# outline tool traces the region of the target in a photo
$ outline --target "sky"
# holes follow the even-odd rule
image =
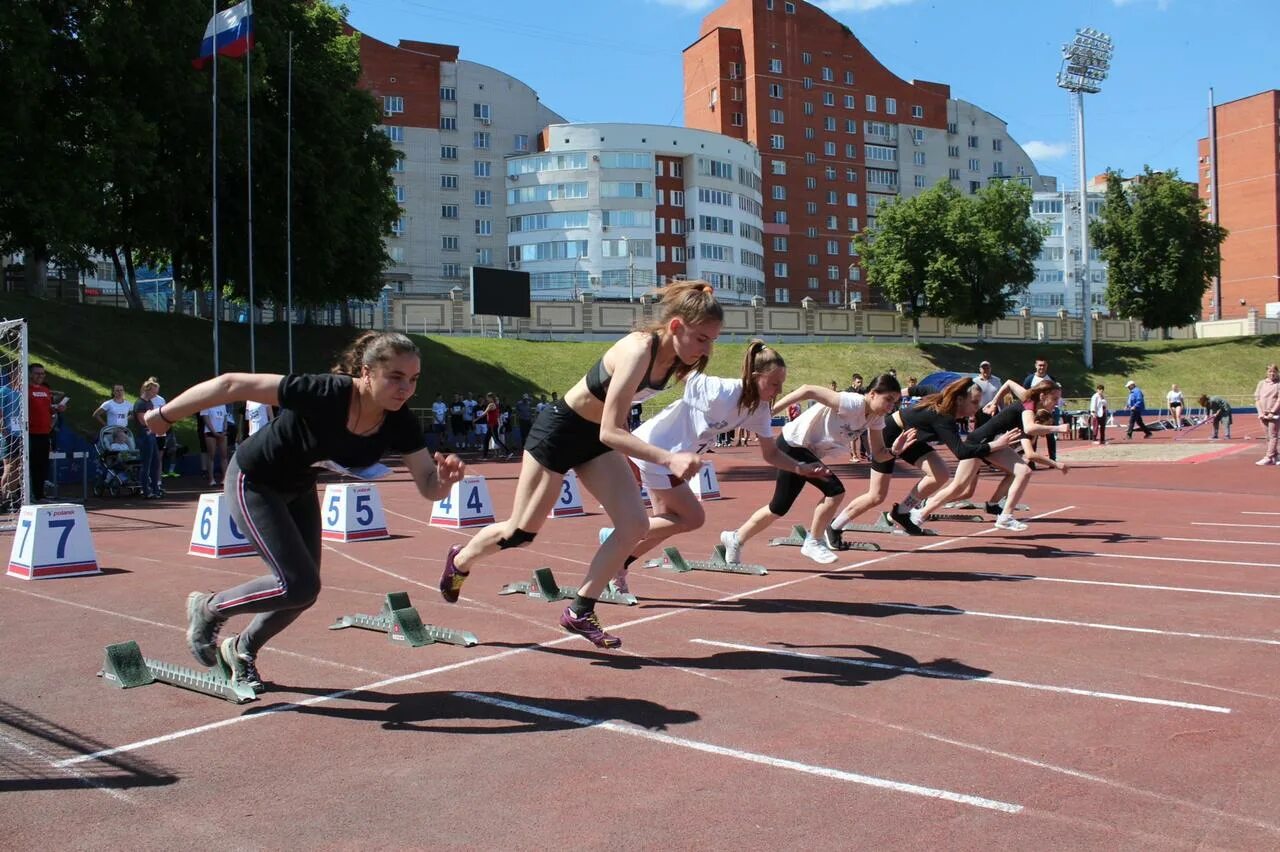
[[[1184,179],[1196,179],[1196,141],[1205,134],[1210,86],[1219,104],[1280,86],[1280,3],[1270,0],[1079,0],[1059,4],[1037,0],[826,0],[817,4],[849,28],[886,67],[900,77],[948,83],[953,97],[968,100],[1001,117],[1044,175],[1058,176],[1062,186],[1075,186],[1071,139],[1075,134],[1068,93],[1056,87],[1062,47],[1081,26],[1108,32],[1115,45],[1111,74],[1099,94],[1085,96],[1087,170],[1091,176],[1112,168],[1131,176],[1144,168],[1176,168]],[[358,30],[391,44],[403,39],[459,45],[460,58],[493,67],[533,87],[545,105],[572,121],[682,124],[682,50],[697,39],[702,16],[721,0],[484,0],[468,10],[449,0],[348,0],[349,22]]]

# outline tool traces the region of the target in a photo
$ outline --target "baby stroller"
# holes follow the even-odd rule
[[[120,426],[107,426],[100,430],[94,449],[97,457],[97,473],[93,486],[93,494],[98,497],[105,495],[118,496],[122,494],[135,495],[141,492],[139,470],[140,466],[139,455],[133,435],[127,428]]]

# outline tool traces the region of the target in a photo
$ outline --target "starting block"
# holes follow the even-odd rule
[[[416,609],[410,605],[408,594],[404,592],[394,592],[386,595],[382,610],[377,615],[355,614],[342,616],[328,629],[336,630],[353,627],[385,633],[391,642],[403,642],[413,648],[435,643],[444,643],[468,647],[478,645],[478,640],[473,633],[444,628],[424,623]]]
[[[531,598],[554,602],[574,599],[577,594],[577,589],[560,587],[555,579],[551,567],[541,567],[534,570],[532,581],[507,584],[500,590],[499,595],[524,594]],[[634,595],[619,593],[612,580],[605,592],[597,599],[601,602],[630,606],[635,606],[639,602]]]
[[[452,485],[449,494],[445,498],[434,503],[429,525],[455,528],[479,527],[494,523],[495,517],[485,478],[478,475],[470,475]]]
[[[967,500],[954,501],[944,504],[942,508],[950,510],[980,510],[985,511],[985,504],[977,503]],[[1030,506],[1026,504],[1019,504],[1015,507],[1015,511],[1020,511],[1024,512],[1029,510]],[[1005,501],[1000,501],[1002,508]]]
[[[190,539],[188,554],[210,558],[226,558],[250,555],[256,552],[255,546],[238,527],[227,508],[224,493],[201,493]]]
[[[347,542],[390,538],[378,490],[375,485],[336,483],[326,486],[323,504],[322,539]]]
[[[104,663],[97,675],[123,689],[147,685],[157,682],[168,684],[240,704],[255,700],[256,694],[251,686],[232,682],[230,671],[220,659],[218,667],[205,671],[144,658],[136,641],[129,641],[106,646]]]
[[[83,505],[59,502],[59,504],[25,505],[20,509],[7,569],[7,575],[29,580],[98,574],[102,573],[97,561],[90,530]]]
[[[663,552],[666,558],[666,567],[678,573],[683,573],[696,570],[749,575],[767,575],[768,571],[764,566],[744,563],[731,564],[727,562],[723,545],[716,545],[710,560],[704,561],[686,559],[676,547],[666,547]]]
[[[769,540],[769,546],[802,546],[807,536],[807,529],[802,525],[795,525],[792,529],[791,536],[774,538]],[[842,545],[838,550],[879,551],[882,549],[878,545],[872,542],[854,541],[842,541]]]
[[[874,524],[849,523],[843,527],[841,531],[877,534],[910,535],[906,531],[893,522],[885,512],[880,512]],[[924,535],[929,536],[936,536],[937,532],[931,529],[924,529]]]
[[[953,512],[941,512],[932,514],[929,519],[936,521],[953,521],[968,522],[989,523],[993,520],[985,514],[976,514]]]
[[[574,471],[570,470],[564,476],[560,493],[548,516],[550,518],[581,517],[585,515],[578,478]]]

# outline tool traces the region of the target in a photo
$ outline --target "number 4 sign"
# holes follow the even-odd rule
[[[101,574],[83,506],[74,504],[25,505],[20,512],[7,570],[8,575],[30,580],[94,574]]]
[[[478,475],[466,477],[452,486],[448,496],[434,503],[430,524],[435,526],[454,527],[471,527],[484,526],[494,522],[493,507],[484,477]]]
[[[384,512],[376,485],[366,484],[329,484],[326,488],[322,506],[322,539],[347,542],[389,538]]]

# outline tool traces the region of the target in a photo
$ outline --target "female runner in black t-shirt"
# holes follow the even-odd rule
[[[281,407],[281,414],[240,446],[228,467],[223,493],[233,520],[249,536],[271,569],[269,574],[213,595],[193,591],[188,599],[188,642],[194,656],[206,665],[215,665],[220,657],[231,669],[234,679],[262,691],[254,659],[264,644],[313,604],[320,590],[321,516],[316,491],[316,462],[331,460],[352,470],[373,465],[388,451],[399,451],[421,495],[430,500],[443,499],[466,472],[458,457],[430,453],[416,418],[405,405],[414,392],[421,369],[418,349],[405,335],[368,331],[356,338],[332,374],[281,375],[229,373],[194,386],[146,416],[146,426],[158,435],[192,412],[242,399]],[[217,644],[217,633],[227,617],[244,613],[257,614],[247,628]]]

